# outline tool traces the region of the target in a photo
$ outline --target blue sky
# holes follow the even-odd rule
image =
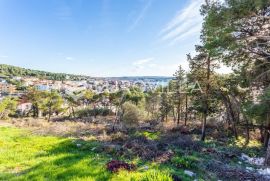
[[[199,34],[201,27],[202,17],[200,16],[199,9],[203,0],[83,0],[0,0],[0,63],[8,64],[47,71],[90,75],[91,76],[125,76],[148,75],[158,75],[171,76],[180,64],[187,69],[186,53],[194,53],[194,45],[199,43]]]

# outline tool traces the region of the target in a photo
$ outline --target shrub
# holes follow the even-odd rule
[[[133,181],[173,181],[173,180],[172,176],[169,173],[160,171],[152,170],[151,168],[151,170],[140,172],[135,172],[125,171],[121,170],[117,175],[115,174],[113,178],[110,180],[115,181],[122,181],[126,180]]]
[[[125,127],[130,128],[135,128],[137,127],[140,120],[143,119],[143,114],[137,106],[129,102],[125,102],[127,103],[124,103],[123,108],[123,117],[122,121],[123,121]]]
[[[111,139],[114,141],[125,141],[128,137],[128,136],[121,132],[119,132],[111,134]]]
[[[17,100],[13,98],[9,97],[8,97],[4,98],[4,99],[0,101],[0,119],[7,119],[7,118],[15,113],[17,105]]]
[[[177,157],[173,157],[171,160],[171,161],[173,164],[174,165],[177,167],[186,168],[196,168],[197,162],[198,161],[194,158],[190,156],[185,156],[181,157],[179,156],[175,156]]]
[[[172,177],[167,173],[163,172],[151,171],[149,171],[142,174],[142,175],[131,178],[131,181],[173,181]]]
[[[84,109],[83,109],[76,111],[76,116],[80,118],[88,117],[93,116],[107,116],[113,113],[112,112],[110,109],[106,108],[96,108],[94,109],[86,108]]]

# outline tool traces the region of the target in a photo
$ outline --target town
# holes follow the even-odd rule
[[[143,92],[155,91],[159,87],[166,86],[172,78],[170,77],[134,77],[96,78],[87,78],[84,80],[69,80],[69,76],[65,76],[65,80],[60,81],[58,80],[50,80],[42,79],[35,77],[25,76],[27,77],[23,77],[13,76],[15,77],[0,76],[0,101],[7,97],[12,97],[17,98],[21,101],[18,102],[17,108],[19,112],[24,113],[30,111],[32,104],[25,99],[24,98],[28,90],[32,88],[38,91],[56,91],[60,93],[64,97],[65,95],[74,96],[76,95],[78,100],[82,94],[78,94],[86,91],[90,91],[94,94],[110,93],[114,93],[136,87]]]

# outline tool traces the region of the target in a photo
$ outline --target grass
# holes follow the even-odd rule
[[[102,142],[92,139],[83,140],[72,138],[52,136],[40,136],[32,134],[30,131],[13,127],[0,127],[0,180],[9,181],[41,181],[45,180],[52,181],[60,180],[81,181],[105,181],[109,180],[114,181],[172,181],[172,175],[177,177],[184,181],[203,180],[217,180],[217,176],[207,172],[201,168],[202,163],[205,164],[214,159],[220,159],[217,154],[209,154],[192,150],[184,150],[181,148],[172,146],[171,148],[175,154],[170,160],[164,163],[159,163],[152,161],[146,161],[138,157],[134,158],[128,158],[104,151],[101,146]],[[242,139],[236,140],[232,140],[227,146],[213,140],[208,140],[202,144],[204,148],[210,148],[225,152],[237,150],[250,155],[258,155],[258,142],[252,142],[244,147],[242,147]],[[129,172],[125,171],[121,171],[118,173],[112,173],[106,170],[106,163],[113,159],[120,160],[135,164],[137,167],[136,171]],[[136,132],[134,136],[144,136],[150,140],[159,140],[160,136],[160,132],[150,132],[144,131],[142,132]],[[197,177],[191,177],[185,174],[183,170],[189,170],[195,172]],[[229,163],[233,166],[237,164],[239,160],[236,158]]]
[[[74,180],[78,179],[87,180],[93,180],[92,178],[99,180],[106,180],[110,178],[110,173],[105,170],[104,166],[109,159],[104,156],[97,156],[96,153],[79,149],[72,139],[52,137],[48,136],[35,136],[26,131],[21,130],[14,128],[0,127],[0,180]]]
[[[143,136],[150,140],[155,140],[159,139],[160,135],[160,132],[157,131],[155,132],[144,131],[140,132],[137,131],[135,134],[135,136]]]
[[[172,180],[168,172],[159,169],[139,170],[135,172],[128,172],[122,171],[116,174],[111,173],[106,170],[105,166],[108,161],[112,159],[110,155],[106,155],[95,149],[99,143],[95,141],[84,142],[70,138],[64,138],[49,136],[40,136],[34,135],[25,130],[11,127],[0,127],[0,180],[8,180],[12,181],[23,180],[35,180],[39,181],[46,180],[52,181],[56,180],[87,181],[95,181],[115,180],[119,181],[123,180],[138,181],[161,181]]]

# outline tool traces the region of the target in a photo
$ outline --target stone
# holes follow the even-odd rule
[[[184,173],[189,176],[192,177],[196,176],[196,173],[193,172],[188,170],[185,170]]]

